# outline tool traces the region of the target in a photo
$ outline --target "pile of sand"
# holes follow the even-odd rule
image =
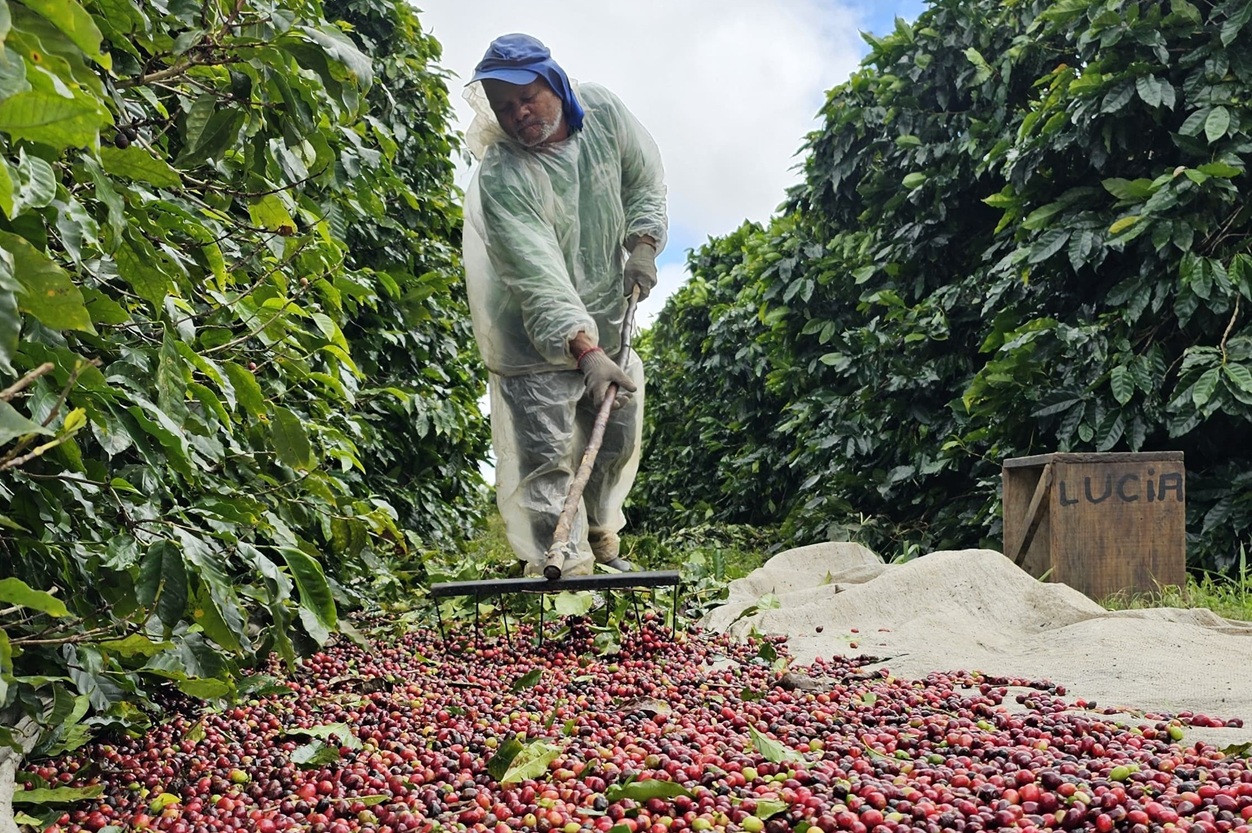
[[[750,575],[731,584],[727,603],[708,614],[705,626],[742,637],[751,630],[788,636],[790,650],[801,664],[818,657],[872,655],[896,677],[919,678],[931,672],[973,670],[991,674],[1050,680],[1066,686],[1068,700],[1081,699],[1130,711],[1194,712],[1221,718],[1242,718],[1245,729],[1189,729],[1187,739],[1206,739],[1221,746],[1252,741],[1252,624],[1227,620],[1208,611],[1171,608],[1110,612],[1069,586],[1036,581],[1000,553],[988,550],[942,551],[900,564],[886,564],[874,553],[857,544],[829,543],[783,551]]]

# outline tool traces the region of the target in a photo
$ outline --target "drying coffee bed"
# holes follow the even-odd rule
[[[455,629],[444,642],[432,629],[361,647],[345,642],[302,663],[271,692],[215,711],[184,710],[145,737],[90,744],[69,757],[28,766],[28,785],[95,788],[102,794],[66,809],[53,831],[154,830],[188,833],[234,830],[346,833],[353,831],[612,831],[628,833],[694,830],[903,832],[1065,829],[1252,833],[1252,762],[1238,749],[1221,750],[1188,739],[1189,725],[1221,725],[1222,715],[1144,713],[1125,723],[1072,703],[1075,696],[1044,680],[990,677],[959,671],[896,679],[870,657],[822,657],[805,667],[787,666],[787,645],[781,638],[737,640],[698,631],[672,633],[650,613],[639,628],[611,634],[578,619],[561,639],[538,640],[534,629],[520,624],[508,642]]]

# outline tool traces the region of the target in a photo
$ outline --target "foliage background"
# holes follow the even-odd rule
[[[1000,548],[999,468],[1004,458],[1057,451],[1184,451],[1188,473],[1189,557],[1194,568],[1229,569],[1252,524],[1248,442],[1252,401],[1252,289],[1247,158],[1252,149],[1252,115],[1247,96],[1252,74],[1251,4],[1242,0],[1143,2],[1128,0],[938,0],[912,24],[875,39],[859,73],[829,93],[821,125],[805,142],[805,179],[767,228],[751,224],[692,253],[693,281],[671,302],[648,338],[651,399],[648,452],[633,503],[635,517],[653,529],[673,529],[699,521],[754,522],[777,511],[786,544],[850,536],[888,555],[978,545]]]
[[[458,541],[475,522],[483,488],[476,468],[488,441],[477,405],[480,390],[457,263],[460,214],[451,177],[456,144],[437,42],[422,32],[415,11],[401,0],[278,0],[148,3],[132,0],[0,0],[0,386],[0,581],[0,744],[23,734],[34,756],[72,748],[101,727],[139,730],[175,691],[208,699],[239,693],[238,671],[273,651],[288,659],[347,625],[338,612],[366,595],[377,599],[420,565],[421,550]]]

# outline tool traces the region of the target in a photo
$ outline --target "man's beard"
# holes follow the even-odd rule
[[[530,124],[518,131],[516,139],[525,146],[531,148],[541,145],[549,140],[560,127],[561,119],[561,114],[557,113],[549,122],[541,120]],[[522,138],[525,133],[533,133],[537,127],[539,133],[534,133],[538,138],[530,139]]]

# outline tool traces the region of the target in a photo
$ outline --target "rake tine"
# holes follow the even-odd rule
[[[676,584],[672,589],[673,597],[671,616],[671,643],[675,640],[676,633],[678,606],[679,608],[679,596],[680,584]]]
[[[439,603],[436,600],[435,605],[434,604],[437,617],[437,620],[441,643],[446,651],[447,638],[445,632]]]

